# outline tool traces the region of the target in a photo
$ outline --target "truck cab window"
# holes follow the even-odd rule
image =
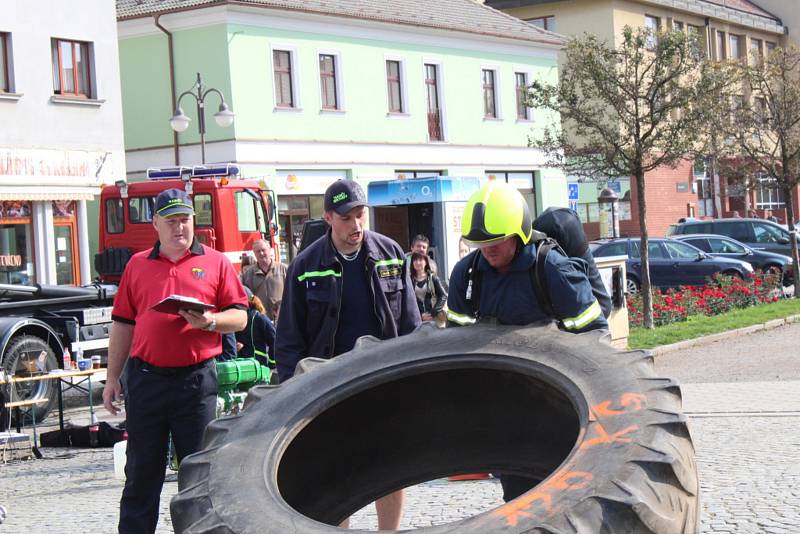
[[[124,225],[123,202],[121,198],[112,198],[106,200],[105,210],[106,212],[106,232],[110,234],[116,234],[121,233],[124,229]]]
[[[248,232],[265,231],[265,216],[262,204],[258,195],[247,190],[243,191],[239,191],[235,193],[236,201],[238,228],[240,232]]]
[[[195,226],[209,227],[213,225],[212,199],[210,194],[194,194],[193,201],[195,213]]]
[[[153,216],[153,210],[155,201],[155,197],[136,197],[128,199],[129,221],[132,223],[148,223],[152,222]]]

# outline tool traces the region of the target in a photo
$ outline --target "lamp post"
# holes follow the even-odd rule
[[[195,84],[191,89],[184,92],[178,97],[176,108],[173,117],[169,120],[171,128],[178,133],[185,131],[188,127],[191,119],[185,115],[180,105],[181,100],[188,95],[192,96],[196,100],[197,110],[198,129],[200,134],[201,150],[201,162],[205,165],[205,133],[206,133],[204,112],[205,108],[205,100],[209,93],[216,93],[220,99],[220,104],[218,112],[214,114],[215,121],[221,128],[226,128],[232,125],[234,118],[234,113],[230,110],[225,102],[224,96],[221,91],[214,88],[206,88],[202,81],[200,73],[197,73],[197,80]]]
[[[598,199],[600,215],[600,229],[601,237],[606,237],[617,238],[619,234],[618,211],[617,207],[618,201],[618,197],[612,189],[608,188],[604,188],[600,193]]]

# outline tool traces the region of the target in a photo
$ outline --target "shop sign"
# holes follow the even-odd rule
[[[292,170],[280,171],[276,173],[275,193],[279,195],[322,195],[329,185],[340,179],[344,179],[348,176],[346,171],[311,170]]]
[[[99,185],[106,176],[111,179],[113,171],[109,161],[113,156],[108,152],[67,151],[44,149],[28,149],[0,148],[0,178],[19,179],[29,183],[33,179],[40,181],[46,180],[58,182],[64,182],[70,185]],[[77,182],[73,178],[83,178]]]
[[[0,267],[22,267],[22,255],[0,255]]]

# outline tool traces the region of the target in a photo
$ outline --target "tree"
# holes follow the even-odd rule
[[[629,176],[635,178],[639,223],[641,230],[640,252],[642,264],[641,290],[643,297],[644,327],[653,328],[653,313],[649,266],[646,191],[646,173],[663,166],[674,167],[687,158],[702,139],[702,125],[713,111],[705,105],[709,95],[722,93],[730,82],[723,74],[709,67],[703,56],[701,44],[692,36],[676,31],[654,34],[648,30],[626,27],[616,47],[589,35],[571,39],[567,44],[559,81],[554,84],[539,80],[532,82],[528,92],[528,105],[556,112],[562,122],[545,126],[542,135],[529,139],[529,144],[544,151],[552,165],[562,168],[569,175],[591,178]]]
[[[753,168],[767,184],[782,192],[786,206],[787,222],[790,233],[795,277],[795,296],[800,295],[800,281],[798,275],[798,256],[797,231],[795,225],[794,200],[796,188],[800,182],[800,50],[794,47],[786,49],[777,48],[764,60],[741,66],[749,96],[735,113],[731,113],[727,135],[730,157],[742,160],[748,168]]]

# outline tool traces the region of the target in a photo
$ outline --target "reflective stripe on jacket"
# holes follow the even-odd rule
[[[308,357],[332,358],[342,296],[342,267],[331,241],[329,230],[325,237],[318,240],[297,256],[289,267],[277,327],[275,357],[281,382],[291,377],[299,360]],[[365,265],[382,340],[410,333],[420,324],[420,317],[412,284],[404,267],[404,253],[396,242],[378,233],[365,230],[363,243],[366,253]]]

